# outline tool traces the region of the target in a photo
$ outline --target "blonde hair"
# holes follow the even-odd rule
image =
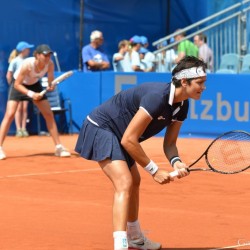
[[[130,44],[128,40],[121,40],[118,45],[118,49],[122,49],[121,48],[126,46],[127,44],[129,47]]]
[[[20,54],[19,53],[16,49],[13,49],[9,56],[8,60],[8,64],[9,63]]]

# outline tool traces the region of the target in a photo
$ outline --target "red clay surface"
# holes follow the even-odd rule
[[[0,163],[0,250],[112,250],[113,246],[111,217],[113,189],[111,184],[95,162],[86,161],[74,153],[74,146],[78,135],[61,136],[62,143],[73,153],[72,158],[62,159],[54,156],[54,146],[50,137],[36,136],[21,139],[9,136],[5,141],[4,148],[8,158]],[[193,172],[187,177],[162,186],[156,183],[146,172],[141,169],[142,182],[141,187],[141,195],[140,218],[142,230],[151,238],[162,243],[164,249],[211,249],[237,245],[243,243],[244,247],[236,247],[230,249],[250,249],[250,211],[250,171],[234,175],[223,175],[205,172]],[[183,160],[188,164],[194,161],[205,149],[211,140],[205,139],[188,139],[180,138],[178,142],[179,151]],[[160,166],[172,170],[162,152],[162,138],[153,138],[143,143],[144,149],[153,160]],[[205,167],[205,162],[200,165]]]

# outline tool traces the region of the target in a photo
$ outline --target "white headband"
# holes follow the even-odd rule
[[[182,70],[176,73],[173,77],[177,79],[178,80],[185,78],[190,79],[190,78],[194,78],[206,76],[206,72],[203,70],[202,66],[198,66],[200,67],[194,67]]]

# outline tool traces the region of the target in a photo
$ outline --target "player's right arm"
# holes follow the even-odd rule
[[[140,144],[139,141],[140,136],[142,135],[152,120],[152,117],[147,113],[146,113],[144,109],[140,108],[135,115],[129,124],[122,138],[121,143],[122,145],[125,149],[136,162],[144,168],[148,166],[150,167],[151,166],[157,170],[156,172],[152,174],[155,181],[161,184],[163,184],[168,183],[171,179],[169,175],[168,171],[162,169],[158,169],[158,166],[150,160],[150,159],[146,154]]]
[[[6,74],[6,78],[9,85],[10,85],[13,77],[13,72],[8,70]]]

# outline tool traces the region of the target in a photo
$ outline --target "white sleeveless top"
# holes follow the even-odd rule
[[[28,69],[29,73],[29,74],[25,76],[23,83],[23,84],[28,85],[32,85],[39,81],[39,79],[43,77],[48,71],[49,64],[46,64],[43,70],[39,72],[40,73],[35,72],[35,57],[30,57],[23,60],[22,64],[14,74],[14,79],[18,79],[17,78],[19,74],[21,69],[26,68],[24,69]]]

